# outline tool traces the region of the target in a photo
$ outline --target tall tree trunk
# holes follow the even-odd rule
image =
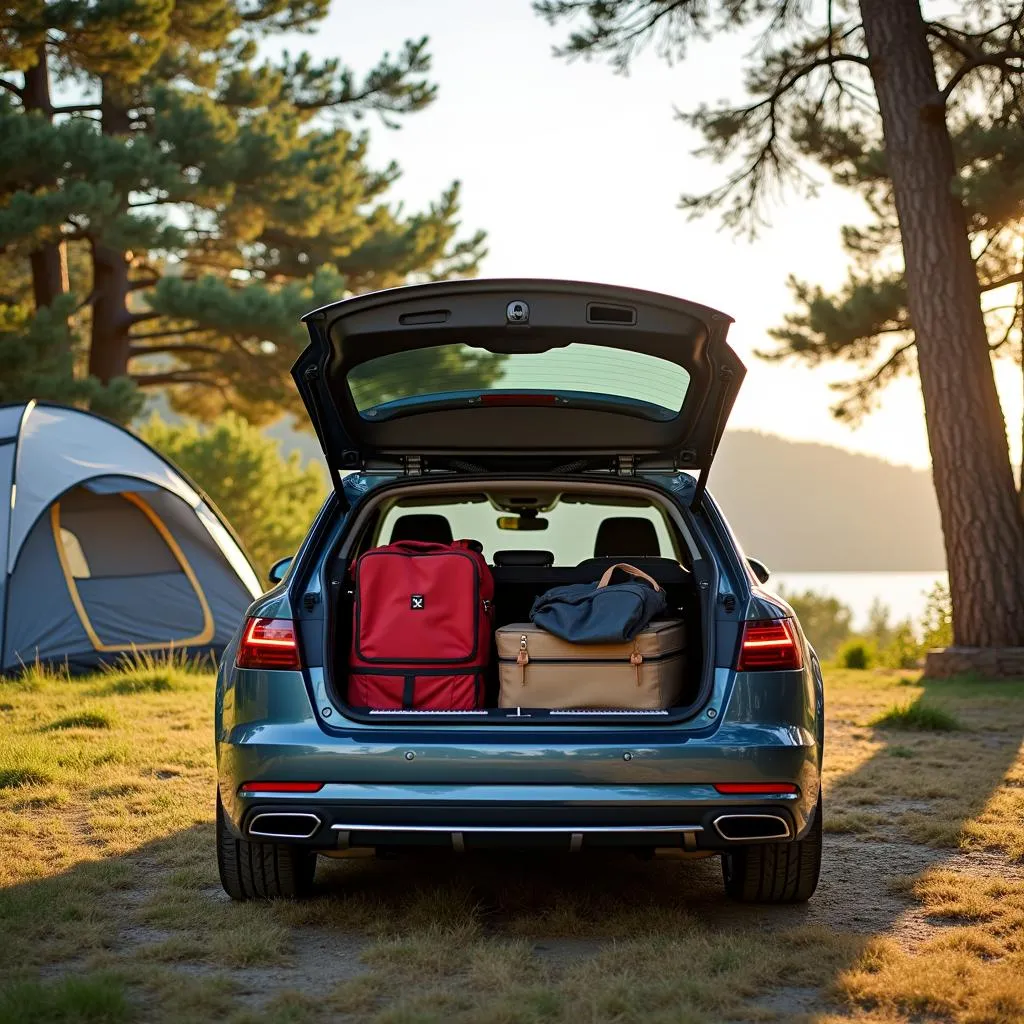
[[[987,647],[1024,646],[1024,520],[1016,495],[1005,426],[997,394],[963,208],[955,193],[955,162],[923,19],[918,0],[859,0],[878,102],[905,257],[909,310],[915,334],[935,486],[944,537],[954,614],[954,638],[957,645]]]
[[[92,242],[92,251],[94,300],[92,310],[92,330],[89,356],[88,373],[105,385],[115,378],[127,375],[130,344],[129,334],[132,318],[127,305],[129,290],[129,263],[123,251]]]
[[[106,384],[116,377],[127,376],[130,346],[129,330],[132,324],[132,315],[128,309],[129,287],[129,260],[126,252],[104,245],[100,239],[92,238],[93,288],[92,327],[89,358],[89,375]],[[101,108],[101,129],[105,135],[127,134],[130,129],[129,112],[108,79],[102,80]]]
[[[47,307],[69,290],[66,248],[63,242],[45,242],[30,254],[30,261],[35,309]],[[51,95],[47,53],[44,46],[40,45],[37,51],[37,63],[24,72],[24,84],[22,92],[23,107],[26,112],[35,111],[51,121],[54,113]]]

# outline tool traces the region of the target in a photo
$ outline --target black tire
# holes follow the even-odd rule
[[[803,839],[794,842],[757,844],[738,846],[722,855],[722,866],[726,892],[729,897],[738,901],[756,903],[797,903],[807,901],[815,892],[819,879],[822,851],[822,800],[820,790],[813,823]]]
[[[294,845],[269,842],[257,842],[235,838],[228,826],[218,791],[216,829],[217,857],[220,880],[226,893],[235,901],[303,898],[312,891],[317,856],[313,851]]]

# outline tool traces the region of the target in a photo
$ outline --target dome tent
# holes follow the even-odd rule
[[[220,651],[228,643],[244,611],[262,591],[252,566],[216,510],[179,471],[138,438],[117,425],[89,413],[59,405],[32,402],[0,407],[0,495],[6,486],[10,501],[0,498],[0,660],[3,673],[33,662],[66,663],[75,671],[87,670],[130,650],[183,650],[192,655]]]

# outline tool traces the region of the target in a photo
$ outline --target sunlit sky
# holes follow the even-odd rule
[[[671,68],[647,53],[625,78],[601,63],[568,62],[552,57],[552,46],[565,38],[566,26],[552,28],[534,14],[526,0],[336,0],[329,18],[314,36],[290,41],[290,48],[337,56],[360,71],[373,65],[385,50],[397,51],[405,38],[429,35],[439,99],[427,110],[407,118],[399,131],[389,131],[370,117],[371,159],[382,165],[394,158],[405,171],[393,194],[413,210],[433,200],[454,178],[461,180],[465,230],[487,230],[489,254],[481,267],[482,276],[549,276],[625,284],[675,294],[720,308],[737,319],[730,340],[750,369],[729,425],[831,444],[922,467],[929,462],[921,399],[916,381],[902,380],[886,389],[880,408],[855,430],[834,420],[828,410],[834,398],[828,382],[850,378],[853,369],[845,364],[813,370],[794,364],[768,364],[756,358],[754,349],[768,347],[767,331],[793,306],[785,281],[790,273],[831,288],[845,279],[846,265],[839,243],[839,226],[865,218],[859,199],[832,186],[820,170],[821,193],[814,201],[793,197],[773,211],[772,225],[754,244],[720,229],[714,217],[694,222],[676,207],[681,192],[700,192],[720,182],[723,170],[691,155],[699,137],[675,119],[673,110],[740,94],[741,57],[752,41],[736,36],[694,46],[686,61]],[[1020,371],[1008,364],[997,371],[1014,459],[1019,459],[1022,408]]]

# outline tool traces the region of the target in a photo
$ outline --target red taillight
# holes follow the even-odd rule
[[[721,783],[713,785],[717,792],[724,795],[780,795],[795,794],[799,792],[798,788],[795,784],[787,783]]]
[[[297,793],[314,793],[320,791],[324,784],[317,782],[260,782],[244,782],[239,788],[240,792]]]
[[[294,624],[291,620],[256,617],[249,619],[246,623],[236,657],[236,665],[242,668],[265,669],[300,669],[300,661]]]
[[[802,654],[793,619],[750,621],[744,623],[737,669],[743,671],[797,669],[802,668]]]
[[[487,406],[545,406],[557,404],[557,396],[548,394],[485,394],[481,396],[481,404]]]

